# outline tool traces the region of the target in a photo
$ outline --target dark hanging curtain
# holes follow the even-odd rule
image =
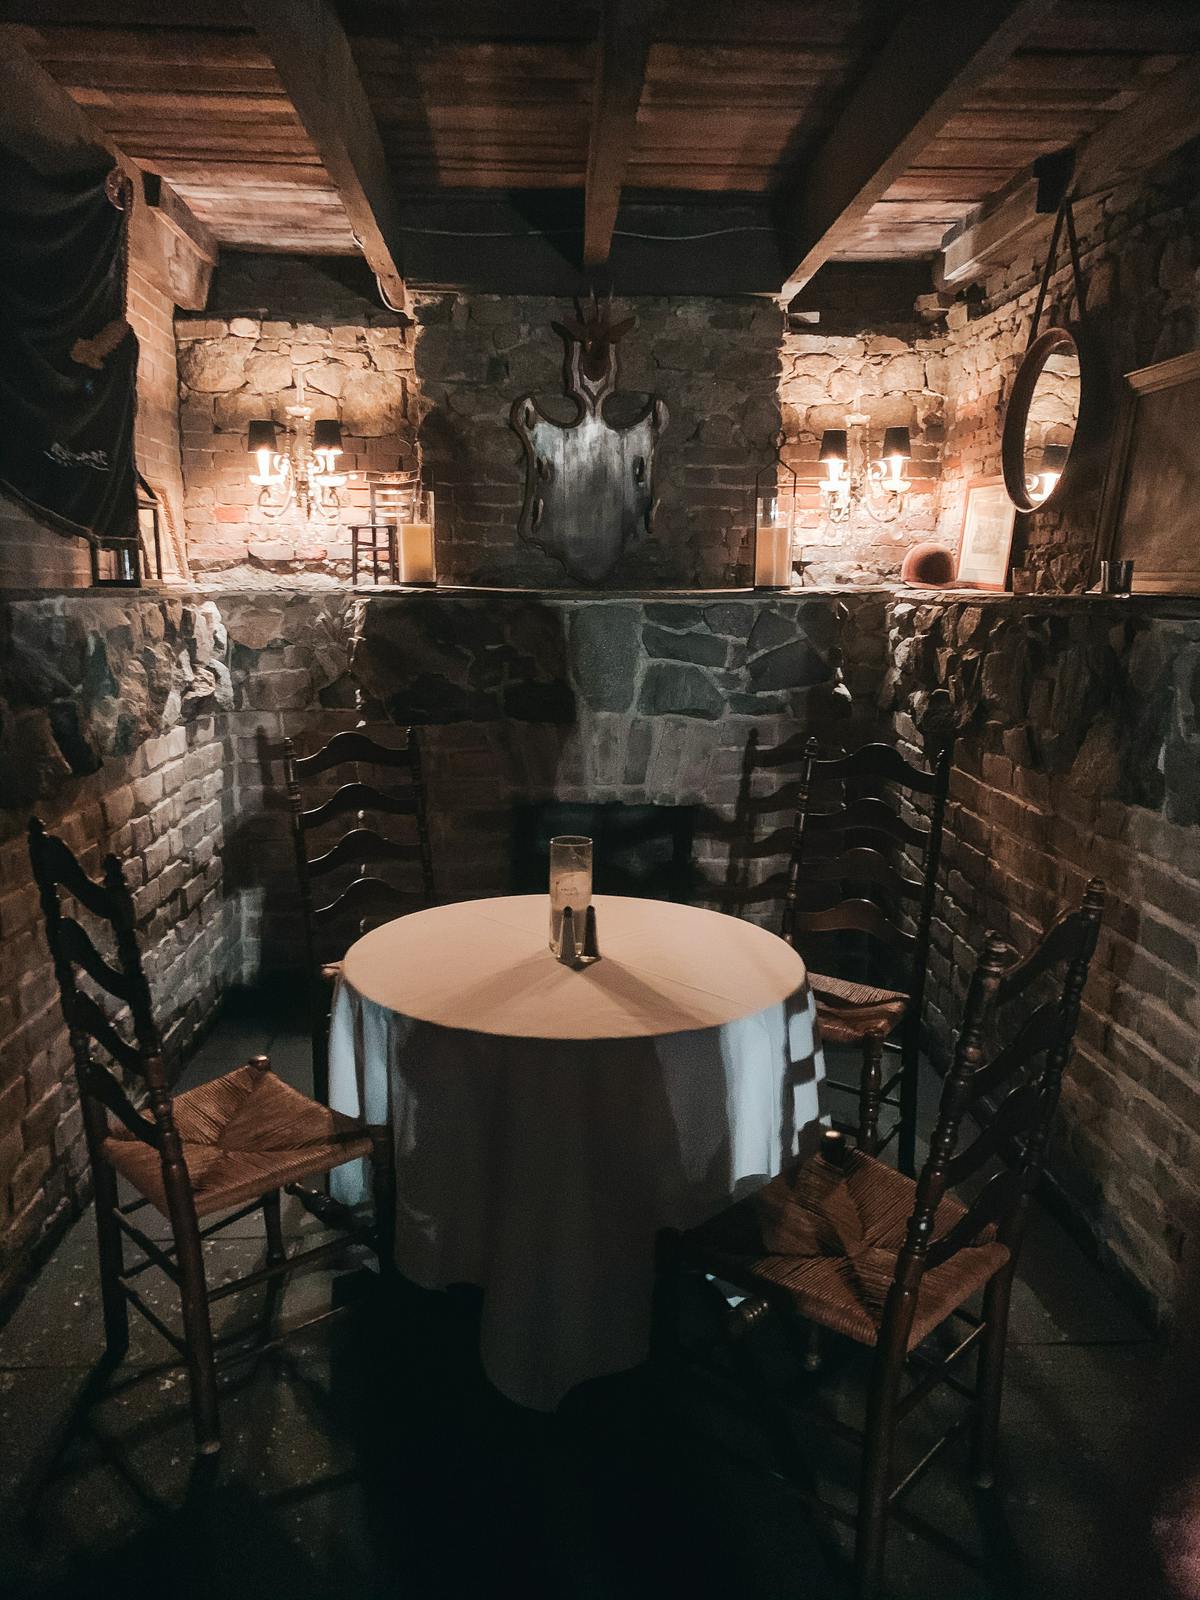
[[[125,216],[105,190],[112,163],[104,156],[97,167],[77,173],[45,175],[10,153],[0,149],[0,485],[59,530],[98,541],[137,533],[133,440],[137,341],[125,319]],[[115,183],[109,186],[117,200],[123,198]]]

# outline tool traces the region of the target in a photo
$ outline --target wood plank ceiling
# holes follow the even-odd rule
[[[166,178],[225,246],[346,255],[357,248],[340,196],[258,35],[235,0],[169,0],[155,5],[114,0],[28,0],[19,36],[31,53],[125,152]],[[337,4],[401,208],[452,203],[499,199],[561,204],[564,234],[580,221],[597,87],[600,0],[342,0]],[[899,7],[879,0],[644,0],[651,21],[636,122],[626,142],[622,206],[672,206],[691,223],[738,206],[768,223],[771,204],[797,184],[892,31]],[[932,259],[947,231],[1046,152],[1082,140],[1130,105],[1200,46],[1200,6],[1193,0],[1061,0],[1027,32],[1013,55],[976,85],[830,254],[844,260]]]

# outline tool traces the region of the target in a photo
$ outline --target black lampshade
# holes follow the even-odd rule
[[[314,453],[339,454],[343,451],[340,423],[333,419],[319,419],[313,423],[312,445]]]
[[[1064,470],[1069,453],[1069,447],[1061,445],[1048,445],[1043,448],[1042,465],[1042,471],[1061,474]]]
[[[264,449],[273,453],[277,452],[277,439],[275,425],[271,420],[250,421],[248,429],[248,452],[253,453]]]
[[[847,462],[847,432],[843,429],[825,429],[822,434],[819,460],[823,462],[830,461]]]
[[[903,426],[886,427],[881,455],[885,460],[894,457],[911,460],[911,446],[909,429]]]

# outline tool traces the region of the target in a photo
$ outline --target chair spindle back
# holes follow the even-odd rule
[[[797,797],[781,931],[784,937],[798,946],[816,934],[857,933],[896,953],[905,961],[912,1014],[921,1016],[925,973],[954,744],[950,737],[942,744],[931,771],[913,765],[889,744],[867,744],[846,755],[821,759],[816,738],[806,742]],[[930,797],[928,824],[907,820],[887,797],[888,791]],[[907,851],[919,857],[920,878],[909,878],[896,858]],[[831,785],[840,793],[835,804],[827,803]]]
[[[156,1149],[162,1159],[168,1194],[185,1203],[191,1191],[173,1118],[169,1081],[137,938],[132,898],[118,858],[110,854],[104,862],[102,883],[91,879],[64,842],[48,832],[38,817],[29,822],[29,848],[79,1087],[89,1152],[95,1166],[100,1144],[108,1134],[107,1113],[114,1115],[135,1137]],[[115,967],[103,954],[81,922],[62,908],[63,891],[112,931],[118,961]],[[142,1116],[114,1071],[94,1056],[98,1046],[118,1068],[145,1084],[152,1118]],[[80,986],[80,973],[130,1014],[134,1037],[131,1042],[119,1030],[116,1021],[90,992]]]
[[[285,771],[295,859],[310,967],[316,968],[323,960],[339,958],[349,940],[337,936],[350,918],[356,919],[355,934],[379,920],[434,903],[435,893],[420,745],[416,729],[408,727],[404,746],[384,746],[357,729],[338,733],[312,755],[297,756],[291,739],[284,744]],[[322,801],[306,804],[303,784],[346,766],[356,773]],[[367,869],[385,863],[415,864],[419,870],[420,889],[405,888]],[[353,817],[353,826],[317,855],[309,855],[308,835],[343,817]],[[368,817],[413,817],[415,840],[393,839],[366,821]],[[406,773],[408,782],[401,788],[384,787],[359,779],[357,769],[364,766]],[[347,867],[354,875],[325,901],[318,900],[320,880]]]
[[[1013,963],[1011,946],[989,933],[969,987],[962,1024],[926,1161],[917,1180],[915,1200],[886,1313],[884,1337],[904,1349],[916,1304],[916,1291],[923,1273],[942,1265],[990,1229],[1015,1257],[1021,1238],[1028,1201],[1044,1163],[1050,1129],[1079,1017],[1082,995],[1096,946],[1104,903],[1104,884],[1098,878],[1089,882],[1080,908],[1060,917],[1026,959]],[[954,1227],[935,1238],[937,1211],[945,1194],[997,1158],[1002,1166],[983,1185]],[[1057,998],[1040,1005],[1015,1028],[1004,1029],[1004,1011],[1036,978],[1064,969]],[[1010,1037],[989,1057],[984,1039],[994,1021]],[[980,1129],[969,1143],[960,1148],[961,1124],[970,1112]]]

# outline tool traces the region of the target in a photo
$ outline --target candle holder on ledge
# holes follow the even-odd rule
[[[549,880],[550,914],[549,945],[557,960],[572,967],[587,966],[600,958],[596,925],[595,909],[591,902],[593,840],[586,836],[562,835],[551,839]]]
[[[796,521],[798,478],[796,471],[783,460],[786,435],[781,431],[775,435],[773,458],[755,476],[755,537],[753,582],[756,590],[787,590],[793,586],[793,541]]]

